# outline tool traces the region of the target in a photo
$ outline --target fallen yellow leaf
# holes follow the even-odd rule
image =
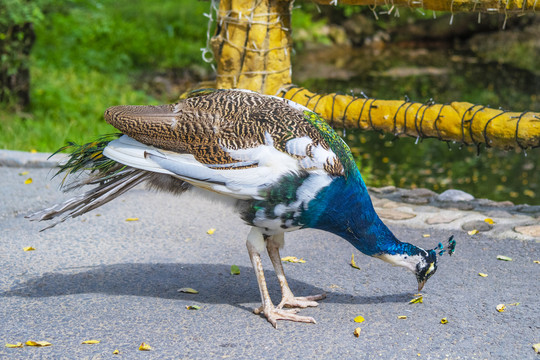
[[[23,251],[32,251],[37,250],[33,247],[29,246],[30,247],[25,247],[24,246]]]
[[[510,306],[517,306],[521,303],[517,302],[515,303],[507,304]]]
[[[177,290],[178,292],[194,294],[198,294],[200,292],[196,290],[188,287],[184,288],[181,288]]]
[[[468,234],[472,236],[473,235],[477,234],[479,231],[475,229],[473,230],[468,231]]]
[[[87,341],[83,341],[82,344],[99,344],[100,342],[100,340],[85,340]]]
[[[478,273],[479,276],[484,277],[488,277],[488,274],[482,273]]]
[[[112,354],[115,354],[116,355],[120,353],[118,349],[115,349]]]
[[[502,255],[497,255],[497,259],[499,260],[508,261],[512,261],[512,258]]]
[[[26,171],[24,171],[18,174],[21,176],[23,176],[28,174],[30,172]]]
[[[539,354],[540,354],[540,343],[535,343],[537,344],[533,344],[533,346],[532,346],[535,352]]]
[[[186,309],[191,310],[199,310],[200,308],[200,306],[196,305],[188,305],[187,304]]]
[[[152,349],[151,346],[143,342],[139,347],[139,350],[142,351],[150,351]]]
[[[31,148],[30,153],[37,153],[37,150],[36,149],[32,149]]]
[[[29,178],[25,180],[24,183],[25,184],[31,184],[33,182],[32,178]]]
[[[126,218],[125,222],[126,221],[137,221],[140,219],[137,217],[133,217],[135,218]]]
[[[493,219],[489,218],[486,218],[484,221],[489,224],[491,225],[495,224],[494,223]]]
[[[354,268],[360,270],[360,267],[357,266],[354,260],[354,254],[351,255],[351,260],[350,265]]]
[[[354,331],[354,333],[353,331],[354,336],[359,337],[361,330],[360,326],[359,328],[358,326]]]
[[[207,234],[211,235],[217,230],[213,228],[212,228],[208,230],[207,229]]]
[[[360,315],[354,318],[354,322],[359,323],[361,323],[365,321],[365,319]]]
[[[447,324],[448,322],[447,318],[446,317],[441,319],[441,324]]]
[[[426,238],[430,237],[430,234],[424,234],[422,235],[425,239]]]
[[[505,304],[500,304],[496,306],[496,310],[499,312],[504,312],[506,308]]]
[[[38,347],[51,346],[52,344],[46,341],[36,341],[28,340],[30,341],[26,341],[25,345],[30,346]]]
[[[533,263],[540,264],[540,261],[538,260],[534,260]]]
[[[9,343],[5,344],[5,347],[10,348],[22,348],[23,346],[24,345],[20,342],[15,343],[17,344],[11,344]]]
[[[401,315],[397,317],[399,318],[397,319],[407,319],[407,316],[403,315]]]
[[[293,256],[286,256],[288,257],[284,257],[280,259],[285,262],[298,263],[305,263],[305,260],[302,258],[298,259],[297,257]]]
[[[423,296],[420,294],[416,294],[419,295],[411,300],[410,301],[411,304],[419,303],[423,303]]]

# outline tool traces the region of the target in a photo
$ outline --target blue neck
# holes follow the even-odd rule
[[[320,192],[315,199],[310,202],[306,216],[309,220],[306,227],[316,228],[330,232],[342,237],[363,253],[370,256],[385,254],[402,254],[415,255],[419,253],[420,249],[408,243],[400,242],[376,214],[364,183],[359,173],[357,177],[346,179],[342,177],[337,178],[327,187]]]

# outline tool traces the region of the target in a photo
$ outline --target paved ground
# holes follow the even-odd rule
[[[302,310],[301,314],[316,317],[317,324],[280,322],[277,331],[262,317],[250,312],[260,301],[255,277],[244,245],[248,229],[228,208],[188,196],[176,198],[138,188],[100,209],[41,233],[42,223],[29,223],[23,216],[65,198],[57,189],[58,180],[49,181],[50,170],[37,168],[0,167],[2,191],[0,197],[0,342],[7,343],[47,340],[52,346],[44,348],[0,348],[0,358],[87,359],[193,359],[202,358],[265,359],[282,358],[333,359],[369,358],[393,359],[538,359],[531,345],[540,342],[540,263],[540,242],[531,237],[527,240],[480,234],[469,236],[466,231],[424,226],[411,227],[395,221],[389,225],[400,239],[430,248],[454,234],[457,240],[457,253],[452,257],[443,256],[437,274],[425,285],[423,304],[408,304],[415,292],[416,280],[412,274],[361,254],[340,238],[319,231],[305,230],[288,234],[283,254],[305,258],[306,263],[284,264],[293,291],[298,295],[326,292],[328,297],[316,308]],[[265,257],[266,274],[274,301],[279,299],[279,287],[269,261]],[[201,291],[195,295],[176,292],[181,287],[190,287]],[[239,265],[241,274],[235,277],[228,272],[232,264]],[[142,341],[154,348],[148,352],[137,351]],[[348,266],[352,252],[361,271]],[[99,339],[101,344],[81,345],[87,339]],[[497,254],[512,257],[512,262],[496,260]],[[361,314],[366,321],[357,325],[352,319]],[[507,304],[506,312],[496,312],[496,305]],[[358,339],[352,334],[356,326],[363,329]],[[199,305],[201,310],[187,310],[185,305]],[[23,252],[25,246],[35,247],[35,251]],[[209,228],[217,229],[213,235],[206,234]],[[130,217],[138,217],[139,221],[127,222]],[[486,278],[478,276],[479,271],[488,274]],[[23,184],[31,176],[33,183]],[[111,355],[116,348],[120,356]],[[448,324],[439,322],[446,317]]]

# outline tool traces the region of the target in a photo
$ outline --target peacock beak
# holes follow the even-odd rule
[[[418,281],[418,291],[420,292],[423,288],[425,284],[427,279],[426,280],[420,281]]]

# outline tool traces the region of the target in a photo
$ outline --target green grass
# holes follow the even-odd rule
[[[32,51],[31,64],[31,109],[26,114],[14,113],[7,109],[0,109],[0,148],[16,150],[52,152],[69,141],[88,141],[100,134],[114,132],[113,128],[103,120],[103,112],[110,106],[121,104],[154,104],[171,101],[168,99],[157,99],[145,93],[134,79],[140,78],[142,74],[180,68],[205,66],[201,58],[200,48],[205,46],[207,19],[202,14],[209,11],[209,2],[199,2],[188,0],[175,0],[155,2],[150,0],[106,0],[99,2],[87,0],[71,0],[48,10],[45,20],[36,27],[37,40]]]
[[[5,113],[1,113],[0,126],[0,142],[3,148],[21,150],[36,150],[42,152],[48,152],[53,151],[62,146],[67,140],[79,142],[91,140],[98,134],[114,132],[114,128],[106,123],[103,117],[104,110],[109,106],[121,104],[157,104],[157,100],[150,97],[141,91],[133,89],[127,76],[120,74],[104,74],[95,70],[77,71],[73,68],[58,69],[51,66],[33,69],[32,74],[35,80],[35,85],[32,90],[33,112],[29,116]]]

